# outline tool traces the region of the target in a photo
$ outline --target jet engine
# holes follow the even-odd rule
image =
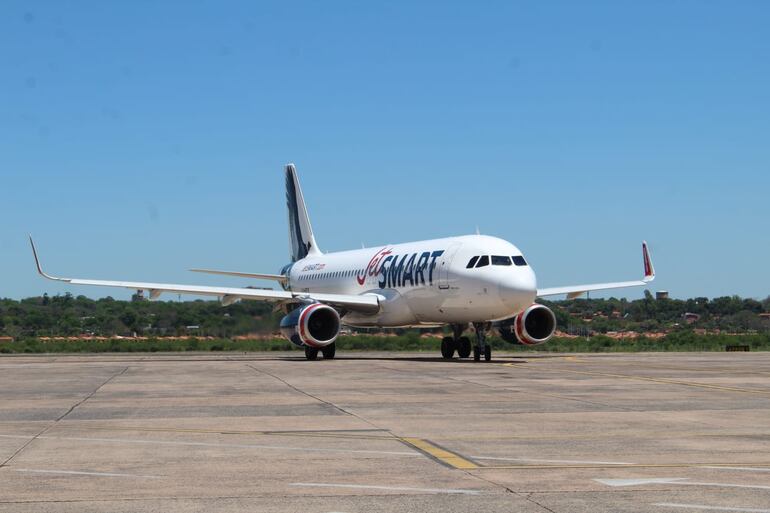
[[[280,328],[282,335],[298,346],[303,347],[320,348],[332,344],[336,339],[340,331],[341,325],[340,316],[334,308],[321,303],[313,303],[297,308],[281,319]]]
[[[556,329],[557,323],[554,313],[546,306],[539,304],[533,304],[515,316],[500,323],[499,327],[499,331],[503,339],[510,343],[526,345],[538,345],[547,342],[553,335]]]

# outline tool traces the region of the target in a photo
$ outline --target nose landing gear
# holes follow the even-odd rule
[[[474,361],[480,361],[482,353],[484,356],[484,361],[491,361],[491,346],[486,341],[486,331],[488,328],[488,323],[480,323],[473,323],[476,334],[476,344],[473,351],[474,357]]]

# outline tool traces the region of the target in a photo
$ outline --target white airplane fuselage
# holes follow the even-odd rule
[[[289,279],[286,288],[296,293],[361,294],[376,294],[380,299],[381,309],[375,314],[352,311],[345,313],[342,319],[345,324],[356,327],[380,326],[385,327],[430,326],[447,324],[492,321],[510,318],[533,304],[537,294],[536,276],[516,246],[499,238],[480,235],[470,235],[308,256],[292,264],[285,272]],[[467,266],[473,257],[480,257],[474,264],[487,263],[481,266]]]

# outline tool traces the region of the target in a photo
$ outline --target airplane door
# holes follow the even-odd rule
[[[439,289],[445,290],[450,288],[450,275],[449,270],[453,259],[462,244],[457,242],[451,244],[444,253],[439,261],[438,278]]]

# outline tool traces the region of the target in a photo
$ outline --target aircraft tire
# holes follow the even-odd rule
[[[471,355],[472,349],[471,340],[467,337],[463,337],[458,338],[457,345],[457,350],[459,358],[467,358]]]
[[[486,344],[484,349],[484,353],[485,361],[491,361],[492,352],[491,350],[491,346],[488,344]]]
[[[324,359],[333,359],[335,358],[336,350],[336,345],[337,344],[333,343],[329,345],[322,348],[321,351]]]
[[[316,348],[314,348],[306,346],[305,349],[305,355],[307,360],[312,361],[316,360],[317,359],[319,350]]]
[[[443,337],[441,345],[441,354],[444,359],[452,359],[454,355],[455,349],[455,345],[453,337]]]

